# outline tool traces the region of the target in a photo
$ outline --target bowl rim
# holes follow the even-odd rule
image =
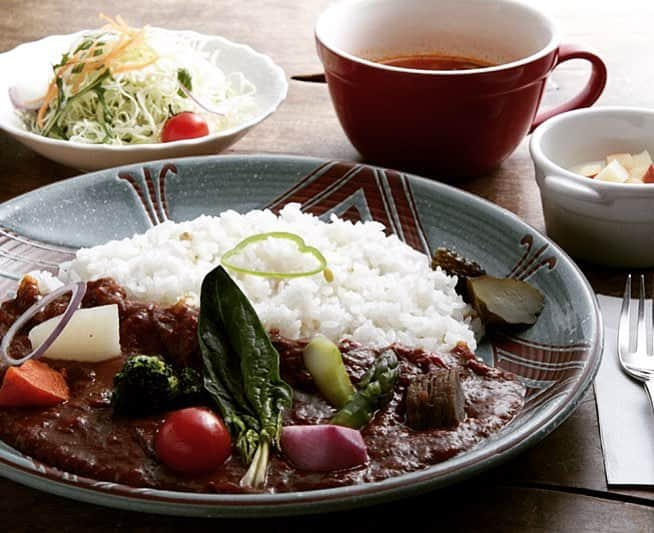
[[[559,31],[553,19],[543,12],[520,0],[500,0],[503,4],[516,6],[530,12],[535,16],[544,21],[550,32],[550,37],[547,44],[534,53],[511,62],[501,64],[488,67],[462,70],[429,70],[392,66],[372,61],[347,52],[341,48],[328,44],[326,39],[322,37],[323,31],[323,26],[328,15],[338,10],[345,10],[356,4],[367,4],[378,3],[380,0],[343,0],[330,5],[320,13],[314,26],[314,36],[319,45],[339,56],[353,62],[383,71],[417,75],[459,77],[498,72],[523,66],[543,58],[557,49],[560,43]]]
[[[262,60],[280,84],[280,89],[277,93],[271,105],[258,111],[253,117],[235,126],[202,137],[168,142],[117,145],[88,143],[82,143],[75,141],[49,138],[17,127],[3,120],[0,114],[0,129],[19,138],[64,149],[75,149],[89,152],[99,150],[109,152],[135,152],[140,151],[155,152],[164,148],[168,149],[178,147],[199,145],[230,137],[241,132],[246,131],[267,118],[274,113],[286,98],[288,93],[288,84],[285,71],[273,61],[271,57],[255,50],[249,45],[233,41],[219,35],[212,35],[190,30],[174,30],[154,26],[150,26],[151,30],[167,32],[191,38],[204,39],[218,41],[220,45],[230,47]],[[0,53],[0,61],[5,57],[14,53],[20,49],[39,45],[44,46],[49,40],[66,39],[72,42],[77,38],[94,31],[94,29],[83,29],[74,33],[49,35],[40,39],[22,43],[7,51]]]
[[[623,115],[632,116],[647,115],[654,118],[654,108],[631,106],[604,106],[600,107],[579,109],[562,113],[544,122],[533,133],[529,143],[530,154],[534,163],[546,167],[549,173],[575,181],[601,193],[633,192],[642,193],[647,192],[654,193],[654,183],[624,183],[600,181],[584,177],[565,168],[546,155],[542,146],[544,137],[552,132],[553,128],[560,127],[567,122],[583,120],[590,116],[603,115],[612,115],[616,116]]]

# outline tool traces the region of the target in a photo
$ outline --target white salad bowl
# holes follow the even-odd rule
[[[267,56],[257,52],[249,46],[232,42],[222,37],[204,35],[189,31],[157,30],[206,42],[203,51],[218,54],[218,65],[227,75],[238,71],[256,86],[254,101],[256,109],[251,117],[236,126],[198,138],[164,143],[124,145],[89,144],[48,138],[28,131],[16,111],[9,97],[8,89],[31,75],[30,70],[42,72],[60,61],[61,56],[79,37],[93,30],[84,30],[74,34],[50,36],[38,41],[26,43],[0,55],[0,70],[4,73],[0,80],[0,128],[36,152],[50,159],[68,166],[85,170],[92,170],[145,161],[187,156],[215,154],[221,152],[241,138],[252,128],[273,113],[286,97],[288,87],[285,72]]]
[[[604,182],[581,176],[567,170],[579,164],[603,159],[609,154],[625,152],[634,153],[646,150],[654,154],[654,110],[622,107],[606,107],[578,110],[563,114],[546,122],[535,131],[530,142],[530,151],[535,166],[536,180],[540,190],[547,234],[574,257],[598,264],[620,267],[654,267],[654,184],[637,184]]]

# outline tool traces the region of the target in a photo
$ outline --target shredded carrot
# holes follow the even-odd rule
[[[146,67],[154,63],[158,60],[158,57],[154,57],[146,61],[138,63],[125,64],[119,67],[112,69],[112,73],[116,74],[134,70],[138,70]]]
[[[113,61],[122,53],[123,53],[131,41],[129,37],[125,35],[121,35],[120,39],[118,43],[109,54],[105,57],[105,64],[109,64]]]
[[[44,102],[38,112],[37,117],[37,123],[41,129],[43,127],[43,123],[44,117],[50,103],[57,93],[57,88],[56,84],[51,83],[48,89],[44,98]]]
[[[70,72],[72,86],[71,97],[81,91],[81,85],[87,78],[88,73],[95,71],[100,75],[107,71],[117,74],[144,68],[157,61],[158,55],[152,49],[152,58],[137,62],[125,62],[125,56],[129,49],[144,43],[146,38],[147,26],[142,28],[131,28],[119,14],[113,20],[112,18],[100,13],[99,17],[107,23],[103,30],[118,33],[118,40],[100,45],[96,39],[87,49],[78,51],[68,58],[64,64],[57,68],[55,76],[48,86],[42,105],[37,114],[37,127],[43,128],[46,114],[51,104],[58,96],[57,78],[61,78]],[[101,45],[102,53],[94,55]],[[78,67],[80,72],[71,72]]]

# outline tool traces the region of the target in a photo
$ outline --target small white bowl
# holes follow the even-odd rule
[[[617,267],[654,267],[654,184],[623,184],[598,181],[572,173],[568,169],[585,162],[604,159],[608,154],[623,152],[636,153],[645,149],[654,155],[654,110],[641,108],[606,107],[577,110],[563,114],[547,121],[536,130],[530,141],[530,152],[535,165],[536,178],[540,191],[547,232],[549,236],[576,258],[599,264]]]
[[[218,36],[209,36],[190,31],[157,30],[196,39],[207,40],[205,48],[207,52],[217,51],[219,55],[219,66],[225,73],[240,72],[256,86],[255,102],[257,111],[250,119],[235,127],[194,139],[164,143],[119,146],[81,143],[47,138],[27,131],[15,111],[8,94],[8,88],[14,85],[32,69],[43,68],[58,62],[61,56],[79,36],[93,30],[84,30],[75,34],[51,36],[34,42],[26,43],[0,55],[0,71],[4,73],[0,79],[0,127],[19,141],[43,156],[68,166],[84,170],[94,170],[144,161],[196,155],[216,154],[224,150],[242,137],[253,127],[272,114],[286,97],[288,87],[285,72],[267,56],[255,51],[249,46],[235,43]]]

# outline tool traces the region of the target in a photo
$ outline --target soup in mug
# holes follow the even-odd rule
[[[403,68],[426,70],[465,70],[483,68],[495,66],[495,64],[479,59],[467,57],[438,54],[418,54],[414,55],[402,56],[379,60],[376,62],[386,65]]]

